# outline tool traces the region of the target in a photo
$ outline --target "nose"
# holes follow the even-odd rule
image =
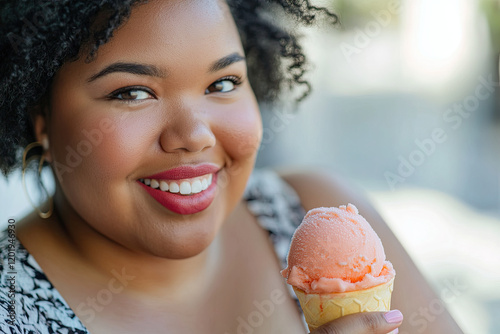
[[[167,124],[160,137],[160,145],[165,152],[171,153],[183,151],[186,152],[200,152],[208,148],[215,146],[216,138],[210,126],[210,120],[203,111],[197,111],[195,107],[178,107],[173,109],[168,114]]]

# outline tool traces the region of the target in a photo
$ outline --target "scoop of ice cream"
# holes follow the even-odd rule
[[[288,266],[282,273],[288,283],[303,290],[308,293],[328,293],[350,291],[364,289],[384,283],[394,277],[395,272],[390,263],[386,259],[381,240],[369,224],[358,212],[357,208],[353,204],[336,208],[317,208],[309,211],[296,231],[293,236],[288,256]]]

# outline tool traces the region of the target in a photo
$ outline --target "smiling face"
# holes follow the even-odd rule
[[[133,10],[130,19],[114,33],[114,37],[99,49],[97,59],[85,64],[85,55],[76,61],[65,64],[57,74],[52,87],[47,132],[50,143],[48,158],[55,172],[58,184],[57,202],[61,212],[72,212],[72,220],[64,224],[86,224],[109,239],[133,250],[168,258],[186,258],[198,254],[210,244],[226,218],[240,199],[253,166],[262,131],[261,120],[255,97],[247,79],[243,48],[235,25],[226,3],[219,0],[194,1],[172,0],[168,1],[152,1]]]

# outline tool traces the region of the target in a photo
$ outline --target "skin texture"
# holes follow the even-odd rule
[[[42,222],[31,216],[19,229],[19,239],[37,260],[49,278],[88,328],[94,333],[161,332],[165,330],[204,333],[235,331],[238,325],[237,317],[254,311],[253,302],[269,299],[272,291],[278,289],[286,296],[285,286],[280,276],[278,264],[266,236],[243,207],[234,220],[228,218],[240,200],[253,166],[262,131],[259,109],[252,90],[246,78],[246,64],[242,60],[216,71],[209,71],[215,61],[232,54],[244,55],[239,36],[226,4],[221,1],[153,1],[135,9],[129,21],[116,32],[113,40],[101,47],[96,61],[85,63],[84,58],[64,65],[55,77],[48,106],[44,110],[47,117],[37,116],[35,125],[38,140],[49,139],[49,148],[45,157],[51,163],[57,179],[55,199],[56,213],[50,220]],[[221,167],[215,199],[207,209],[196,214],[184,216],[168,211],[143,190],[136,180],[176,167],[210,162]],[[114,296],[112,303],[93,315],[89,315],[88,298],[96,295],[113,278],[112,271],[124,272],[130,279],[124,292]],[[115,62],[150,64],[159,69],[159,76],[112,73],[89,82],[90,78]],[[261,331],[270,332],[279,324],[288,324],[290,333],[303,331],[297,311],[288,297],[285,305]],[[141,101],[128,103],[107,97],[113,92],[127,86],[144,86],[151,94],[140,91]],[[71,149],[77,151],[95,128],[101,130],[102,138],[81,161],[67,157]],[[227,76],[241,77],[242,83],[233,90],[217,92],[212,84]],[[252,259],[243,261],[255,246]],[[200,321],[186,322],[194,315]],[[242,284],[250,287],[238,292]],[[258,280],[262,285],[251,284]]]
[[[35,119],[36,138],[40,141],[48,139],[49,147],[45,154],[56,175],[55,213],[50,219],[42,220],[33,213],[18,225],[18,238],[39,263],[49,279],[88,329],[93,333],[166,333],[238,333],[239,317],[245,318],[257,309],[255,304],[270,299],[272,295],[280,295],[278,306],[253,333],[305,333],[299,315],[280,274],[280,267],[267,235],[240,201],[245,185],[253,167],[262,132],[260,116],[255,97],[246,78],[246,62],[240,61],[215,72],[209,70],[215,61],[232,54],[244,55],[237,30],[225,2],[217,0],[198,1],[172,0],[168,1],[152,1],[133,10],[130,20],[116,32],[112,40],[100,48],[96,59],[88,64],[82,59],[64,65],[57,74],[52,86],[49,104],[40,106],[41,113]],[[220,166],[217,195],[207,210],[185,217],[169,211],[160,205],[137,184],[138,179],[179,166],[207,162]],[[352,201],[362,212],[366,208],[354,197],[345,197],[346,190],[333,183],[327,187],[322,179],[305,179],[299,174],[285,178],[299,193],[306,209],[323,205],[334,206]],[[413,281],[410,276],[417,272],[411,262],[395,262],[401,247],[379,217],[375,216],[375,229],[383,241],[389,259],[394,262],[399,275],[408,270],[408,284],[422,284],[424,293],[417,299],[420,306],[434,296],[419,275]],[[400,323],[389,325],[368,315],[357,315],[333,323],[320,333],[383,333],[395,329]],[[157,70],[155,76],[124,73],[112,73],[89,82],[90,78],[117,61],[153,65]],[[116,293],[108,304],[91,307],[102,290],[117,283],[113,271],[127,277],[122,290]],[[115,90],[128,86],[141,86],[150,92],[136,92],[143,100],[129,103],[108,98]],[[213,84],[226,76],[242,76],[242,84],[230,92],[215,92]],[[95,129],[103,136],[86,151],[82,144]],[[89,152],[77,159],[68,158],[69,151]],[[400,278],[400,291],[415,291]],[[399,295],[395,304],[410,310]],[[455,333],[443,325],[437,333]]]
[[[68,163],[68,146],[77,150],[85,138],[84,131],[99,129],[108,119],[113,128],[105,134],[101,144],[93,147],[91,153],[71,172],[64,173],[65,169],[56,167],[60,192],[56,199],[57,206],[71,208],[68,214],[116,242],[130,249],[167,258],[186,258],[196,255],[206,248],[242,193],[246,179],[251,171],[261,134],[260,114],[247,80],[233,92],[205,94],[205,89],[217,80],[227,75],[246,76],[245,62],[238,62],[218,72],[207,74],[211,64],[222,57],[235,53],[244,55],[235,26],[228,18],[230,14],[214,1],[199,4],[193,0],[185,7],[174,1],[164,5],[159,2],[139,7],[129,23],[121,28],[110,43],[103,46],[96,61],[86,65],[82,60],[66,64],[57,75],[53,85],[49,123],[50,159],[63,164]],[[139,178],[184,165],[195,165],[209,162],[221,167],[220,179],[229,179],[228,186],[220,189],[211,208],[191,217],[184,217],[168,212],[153,201],[136,183]],[[154,65],[162,71],[164,78],[124,73],[112,73],[88,83],[87,79],[116,61]],[[132,103],[106,99],[107,95],[125,86],[143,86],[152,90],[156,96]],[[242,150],[242,143],[252,143],[253,150]],[[204,35],[210,29],[213,36],[222,36],[215,40]],[[186,20],[172,20],[172,12]],[[195,26],[191,25],[188,18],[199,23]],[[189,35],[190,42],[186,44],[184,36]]]
[[[298,193],[304,207],[307,211],[315,207],[328,206],[336,207],[350,203],[355,203],[359,211],[366,219],[377,233],[382,241],[387,258],[394,266],[396,274],[391,303],[391,309],[400,309],[406,319],[399,328],[401,333],[422,332],[422,312],[426,312],[439,298],[430,287],[401,244],[379,214],[374,209],[366,198],[351,185],[326,171],[316,170],[306,174],[299,171],[283,170],[281,175]],[[451,333],[463,333],[447,311],[443,310],[438,316],[429,318],[433,320],[425,323],[425,334]],[[417,323],[413,318],[421,319]],[[346,319],[347,323],[353,319]]]

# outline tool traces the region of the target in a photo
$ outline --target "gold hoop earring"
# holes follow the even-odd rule
[[[29,195],[26,185],[25,179],[26,169],[29,163],[33,160],[39,156],[35,155],[27,159],[27,156],[30,150],[37,147],[44,147],[40,142],[35,142],[28,145],[24,150],[23,155],[22,176],[22,180],[23,188],[28,199],[33,208],[35,209],[40,217],[44,219],[48,218],[52,215],[53,211],[53,200],[50,195],[42,181],[41,177],[41,173],[44,161],[44,155],[40,156],[40,161],[38,165],[38,176],[39,182],[41,186],[45,192],[49,201],[49,209],[47,212],[43,212],[34,204]]]

